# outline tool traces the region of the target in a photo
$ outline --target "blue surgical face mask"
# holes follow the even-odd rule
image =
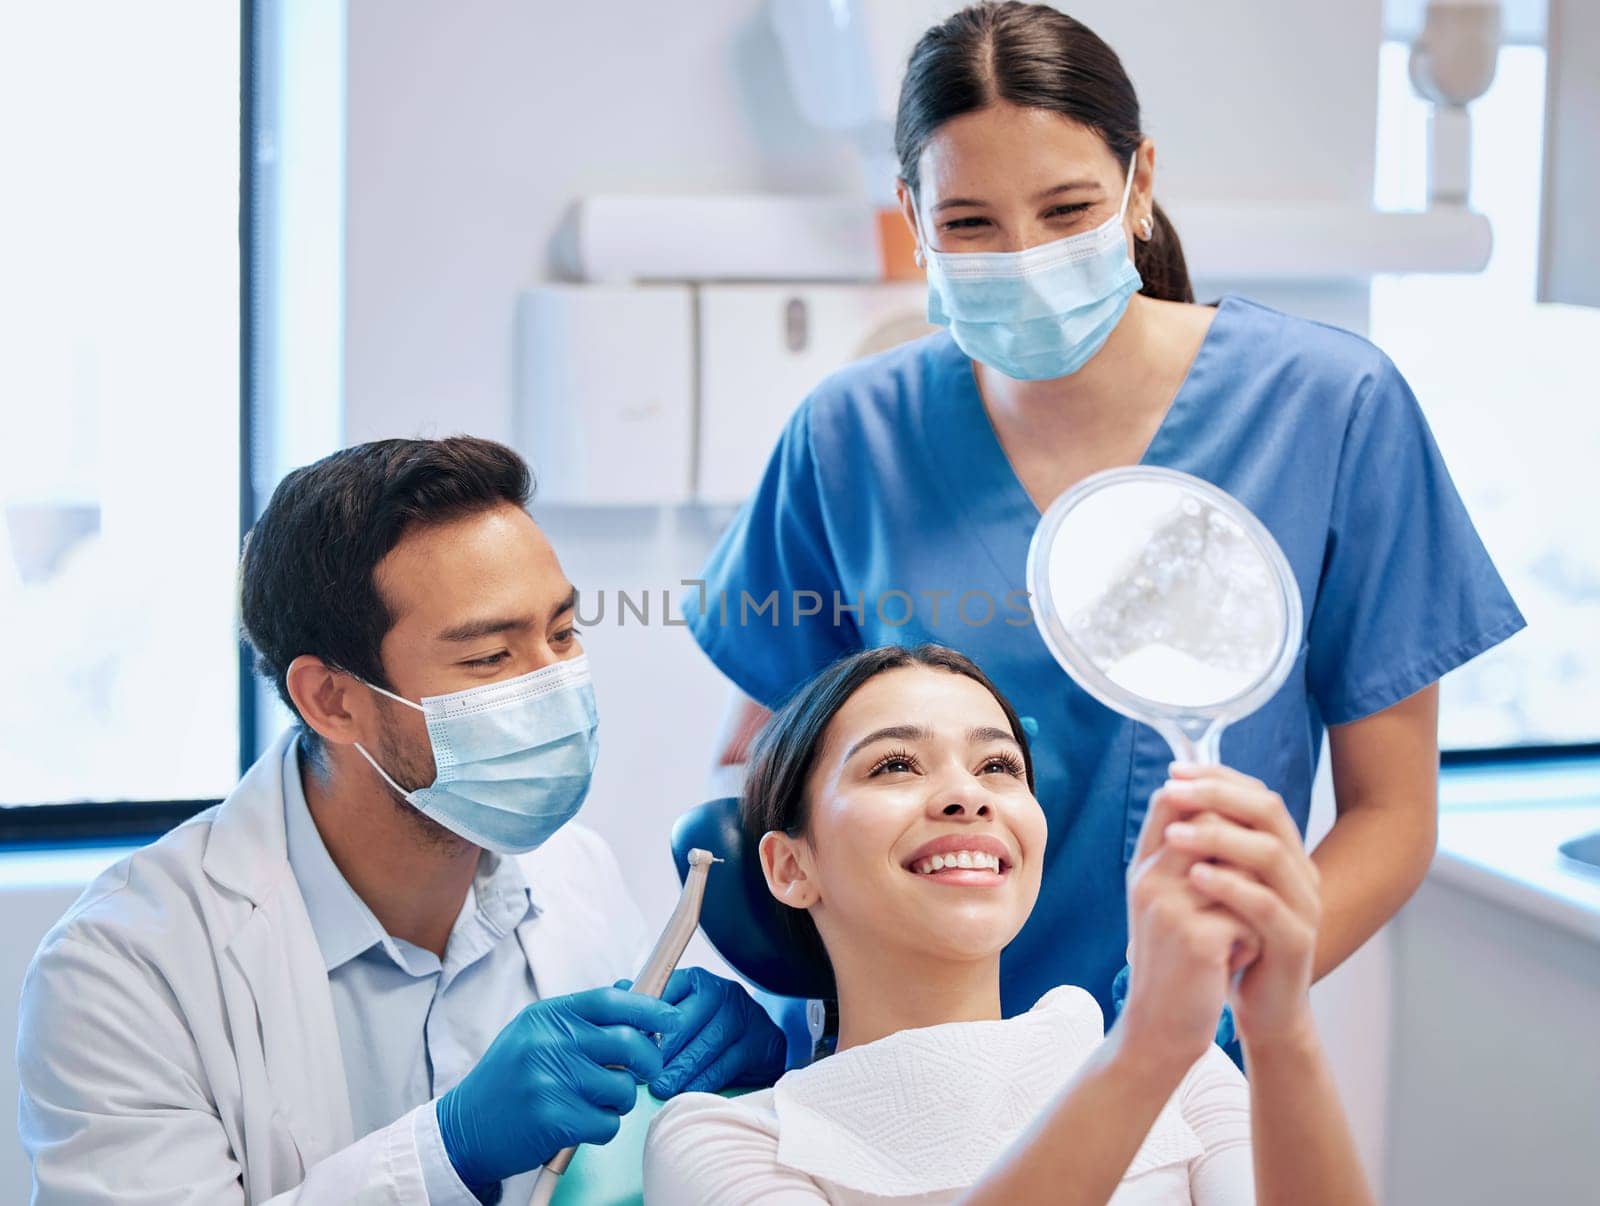
[[[1117,215],[1095,229],[1016,252],[941,252],[926,248],[929,322],[949,327],[957,344],[970,357],[1016,380],[1041,380],[1063,377],[1078,371],[1105,343],[1142,281],[1130,258],[1123,221],[1131,189],[1134,161],[1130,159],[1122,202]]]
[[[425,714],[437,777],[432,784],[409,792],[399,786],[359,743],[355,746],[390,787],[425,815],[470,842],[501,854],[520,854],[538,847],[577,813],[589,789],[597,754],[597,713],[586,656],[581,655],[525,675],[440,696],[425,697],[418,704],[368,683],[372,690]]]

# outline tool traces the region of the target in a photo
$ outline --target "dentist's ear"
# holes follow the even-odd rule
[[[360,697],[371,695],[348,675],[338,671],[314,655],[301,654],[292,661],[285,674],[287,688],[296,708],[308,727],[331,743],[343,745],[359,739],[363,709],[370,709],[370,702]]]
[[[1124,219],[1130,256],[1134,254],[1135,242],[1149,242],[1155,236],[1154,199],[1155,148],[1152,141],[1147,138],[1140,143],[1130,167],[1133,177]]]
[[[896,196],[901,213],[913,239],[916,261],[919,267],[924,266],[922,233],[919,228],[915,197],[906,181],[902,178],[896,181]]]
[[[779,902],[797,909],[808,908],[820,898],[814,879],[809,876],[802,850],[803,839],[793,837],[780,831],[774,830],[763,835],[759,845],[762,868],[769,890]]]

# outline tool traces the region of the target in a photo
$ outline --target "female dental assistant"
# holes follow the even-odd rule
[[[790,419],[757,490],[721,540],[685,608],[697,642],[746,696],[722,758],[733,763],[767,709],[833,659],[865,646],[933,641],[961,648],[988,673],[1026,718],[1049,835],[1039,904],[1002,963],[1003,1009],[1014,1015],[1063,982],[1088,988],[1106,1011],[1125,950],[1124,877],[1148,799],[1166,778],[1170,755],[1161,737],[1094,702],[1060,671],[1028,617],[1023,578],[1028,542],[1045,506],[1089,473],[1138,462],[1180,469],[1218,484],[1253,509],[1283,547],[1301,588],[1306,620],[1299,658],[1278,696],[1224,737],[1223,760],[1279,791],[1303,833],[1325,725],[1329,736],[1338,821],[1315,853],[1325,903],[1314,972],[1326,974],[1376,931],[1416,889],[1433,853],[1436,821],[1437,679],[1524,626],[1452,485],[1412,393],[1387,357],[1360,338],[1229,296],[1216,307],[1194,305],[1177,237],[1153,198],[1155,147],[1140,131],[1138,101],[1115,53],[1082,24],[1044,5],[977,4],[929,31],[913,51],[900,97],[896,133],[902,207],[928,271],[930,319],[949,330],[849,367],[823,382]]]

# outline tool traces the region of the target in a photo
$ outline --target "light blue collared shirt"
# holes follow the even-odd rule
[[[538,999],[531,969],[515,930],[537,912],[518,862],[484,851],[469,892],[447,940],[443,958],[389,934],[340,873],[326,849],[307,806],[299,771],[298,741],[287,747],[283,776],[288,857],[327,968],[348,1087],[354,1134],[357,1139],[385,1126],[455,1086],[476,1063],[496,1035],[520,1010]],[[434,1110],[420,1112],[415,1134],[430,1201],[435,1206],[478,1206],[447,1159]],[[504,1202],[525,1201],[532,1190],[532,1174],[506,1181]]]

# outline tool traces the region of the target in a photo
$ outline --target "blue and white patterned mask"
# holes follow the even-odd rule
[[[1042,380],[1063,377],[1078,371],[1103,345],[1143,281],[1130,258],[1123,223],[1133,180],[1134,162],[1131,158],[1119,213],[1095,229],[1016,252],[939,252],[926,247],[929,323],[949,327],[957,344],[970,357],[1016,380]]]
[[[596,707],[585,654],[518,677],[424,699],[418,704],[369,683],[372,690],[425,714],[437,777],[431,785],[411,791],[403,790],[358,742],[355,746],[393,790],[425,815],[470,842],[504,855],[521,854],[538,847],[576,814],[588,792],[598,751]]]

